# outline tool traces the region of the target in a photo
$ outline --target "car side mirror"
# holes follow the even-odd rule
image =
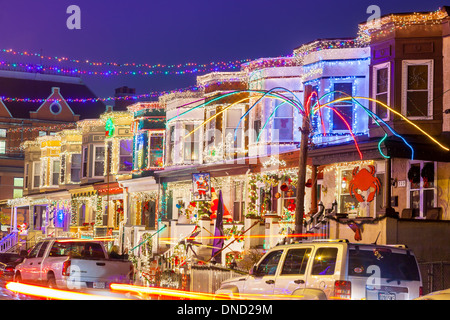
[[[20,257],[25,258],[27,257],[28,253],[26,250],[21,250],[19,254]]]
[[[256,264],[250,269],[249,273],[250,275],[257,276],[258,274],[258,267]]]

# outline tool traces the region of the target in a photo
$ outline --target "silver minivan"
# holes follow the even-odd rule
[[[410,300],[419,297],[422,293],[422,282],[418,264],[412,251],[404,246],[397,246],[350,243],[346,240],[321,240],[319,241],[306,241],[294,244],[276,246],[268,251],[252,269],[248,275],[224,281],[216,293],[251,298],[325,300],[323,299],[382,300]]]

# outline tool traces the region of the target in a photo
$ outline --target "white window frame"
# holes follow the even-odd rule
[[[59,186],[60,179],[61,173],[60,174],[61,166],[61,161],[58,157],[58,159],[52,159],[51,162],[51,170],[49,180],[50,180],[49,182],[50,186]],[[59,168],[56,172],[55,169],[55,162],[59,162]],[[54,175],[57,174],[58,176],[57,180],[57,184],[54,184]]]
[[[104,177],[105,173],[103,169],[103,174],[99,176],[97,175],[95,175],[95,165],[97,161],[96,158],[96,152],[97,148],[103,148],[104,150],[104,159],[102,160],[97,160],[102,162],[102,168],[104,168],[104,162],[107,161],[107,153],[105,145],[93,145],[93,149],[92,168],[91,166],[92,172],[92,177],[95,178],[99,178]]]
[[[387,103],[385,103],[389,106],[391,95],[391,65],[390,61],[385,63],[379,64],[378,65],[374,65],[372,70],[372,98],[376,100],[377,94],[377,72],[378,70],[387,68],[388,72],[387,96]],[[387,118],[383,118],[379,117],[384,121],[389,121],[390,119],[390,111],[388,108],[387,113]],[[372,112],[376,114],[376,104],[374,101],[372,104]],[[375,121],[372,117],[372,123],[375,123]]]
[[[31,189],[39,189],[42,184],[41,177],[41,162],[39,161],[34,161],[32,167],[32,182]],[[36,187],[35,184],[35,178],[36,176],[39,177],[39,186]],[[39,173],[37,176],[35,173],[36,169],[36,165],[39,169]]]
[[[200,151],[201,153],[200,144],[200,134],[199,130],[195,130],[196,128],[196,124],[194,123],[187,123],[183,125],[183,127],[185,135],[189,134],[192,130],[191,131],[187,129],[188,125],[193,127],[195,131],[190,136],[185,139],[181,140],[183,141],[182,145],[183,151],[182,156],[183,154],[183,163],[186,164],[190,164],[199,163],[200,161]],[[189,159],[186,158],[185,147],[189,142],[194,149],[192,150],[191,148],[191,158]]]
[[[273,116],[271,120],[272,124],[271,136],[270,141],[276,143],[293,143],[295,139],[294,126],[295,128],[295,116],[293,108],[285,101],[281,101],[276,99],[272,101],[272,106],[270,114],[273,112]],[[277,138],[275,134],[277,129],[275,124],[277,119],[291,119],[292,121],[292,125],[291,132],[292,138],[291,140],[285,139],[287,140],[282,140],[280,135],[280,131]],[[282,104],[284,103],[283,107],[285,107],[290,108],[291,116],[292,117],[277,117],[275,109],[277,106]],[[292,97],[288,95],[285,96],[289,99],[292,99]],[[261,120],[261,127],[264,125]],[[255,140],[255,142],[257,138],[256,136]]]
[[[419,65],[428,65],[428,93],[427,104],[428,102],[427,111],[428,112],[427,116],[409,117],[407,119],[414,120],[433,120],[433,85],[434,63],[434,59],[427,59],[425,60],[402,60],[402,103],[401,110],[403,115],[406,116],[407,114],[407,88],[408,76],[407,72],[408,70],[408,66]]]
[[[8,153],[6,151],[7,149],[6,144],[6,140],[0,140],[0,154],[4,154]]]
[[[438,194],[437,193],[437,161],[426,161],[420,160],[422,161],[414,161],[409,161],[407,168],[407,173],[411,166],[411,165],[420,164],[420,172],[426,163],[432,162],[434,165],[434,176],[433,187],[429,188],[425,188],[423,184],[423,180],[424,179],[420,178],[420,185],[418,189],[411,189],[411,184],[407,180],[407,197],[406,208],[410,209],[411,191],[414,190],[419,190],[420,198],[419,216],[418,219],[425,219],[424,212],[424,201],[423,190],[434,190],[434,207],[437,207]]]
[[[225,130],[223,130],[223,136],[224,134],[222,141],[225,143],[227,140],[227,131],[231,129],[233,130],[233,141],[234,139],[234,131],[236,128],[235,126],[231,127],[228,123],[228,112],[232,110],[239,110],[240,112],[241,118],[245,111],[245,107],[239,104],[239,105],[233,107],[226,110],[225,115],[224,121],[223,121],[225,125]],[[245,138],[244,131],[244,121],[241,121],[238,128],[241,132],[241,140],[239,145],[237,142],[234,142],[233,150],[241,150],[245,148],[244,145]]]
[[[351,100],[345,100],[340,102],[334,103],[333,105],[340,113],[340,114],[344,116],[339,108],[344,107],[350,107],[352,114],[351,122],[348,124],[353,132],[354,127],[355,115],[355,103]],[[330,116],[329,115],[328,131],[334,133],[348,133],[348,128],[340,129],[334,129],[334,116],[340,118],[333,110],[329,109],[328,111]],[[351,96],[353,97],[355,94],[355,83],[352,79],[348,79],[342,80],[338,80],[332,81],[331,85],[332,87],[331,91],[335,91],[335,84],[351,84],[352,91]],[[331,101],[335,99],[333,94]]]
[[[70,182],[75,183],[80,183],[80,182],[82,178],[82,173],[83,159],[83,155],[81,152],[80,157],[80,165],[78,169],[78,167],[74,167],[73,156],[78,154],[80,153],[72,153],[74,154],[70,154]],[[73,173],[72,171],[73,169],[78,170],[80,170],[79,177],[80,178],[79,181],[74,181],[73,178]]]
[[[122,159],[123,158],[130,157],[132,162],[133,162],[133,143],[133,139],[123,139],[118,141],[119,156],[118,169],[117,167],[118,173],[127,173],[132,171],[133,169],[133,163],[132,163],[131,167],[131,170],[128,171],[120,170],[120,166]],[[121,154],[121,149],[122,151],[121,145],[120,145],[122,141],[126,141],[126,140],[130,141],[131,146],[131,150],[129,155],[125,155]]]

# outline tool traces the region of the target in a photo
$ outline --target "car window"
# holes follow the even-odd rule
[[[406,253],[396,253],[389,249],[374,248],[373,250],[349,250],[349,255],[348,272],[349,276],[370,277],[373,273],[373,271],[369,272],[367,268],[377,266],[380,273],[380,277],[392,280],[398,280],[419,281],[420,277],[418,267],[414,256]]]
[[[33,247],[29,253],[28,252],[27,258],[32,258],[36,257],[43,242],[40,242],[38,243]]]
[[[335,270],[335,266],[337,258],[337,254],[338,250],[337,248],[318,248],[315,254],[311,275],[333,275]]]
[[[50,251],[49,256],[71,256],[77,258],[105,259],[105,255],[100,244],[99,243],[78,241],[64,241],[58,242],[57,240],[53,245]]]
[[[281,256],[283,252],[282,250],[278,250],[276,251],[270,252],[261,262],[258,266],[257,273],[259,275],[271,275],[275,274]]]
[[[282,270],[281,274],[285,275],[294,274],[304,274],[311,252],[311,248],[301,248],[297,249],[292,249],[288,250],[286,257],[284,261]]]
[[[37,257],[43,257],[44,254],[49,243],[50,242],[47,241],[43,242],[38,252]]]

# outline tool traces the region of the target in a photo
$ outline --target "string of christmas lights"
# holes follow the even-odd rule
[[[104,62],[93,62],[89,60],[82,60],[63,57],[57,57],[45,56],[38,53],[21,52],[10,49],[1,49],[0,53],[11,54],[15,56],[38,57],[44,62],[48,62],[56,61],[60,63],[84,64],[90,67],[112,67],[119,70],[104,70],[102,71],[89,70],[77,67],[63,67],[59,65],[53,65],[49,66],[42,64],[34,63],[24,63],[4,61],[0,61],[0,65],[10,68],[38,72],[52,72],[61,74],[80,75],[110,76],[131,75],[149,76],[154,75],[179,75],[228,70],[233,70],[240,69],[242,64],[252,60],[247,59],[202,63],[192,62],[168,65],[166,64],[130,63]],[[130,70],[120,70],[127,67]]]

